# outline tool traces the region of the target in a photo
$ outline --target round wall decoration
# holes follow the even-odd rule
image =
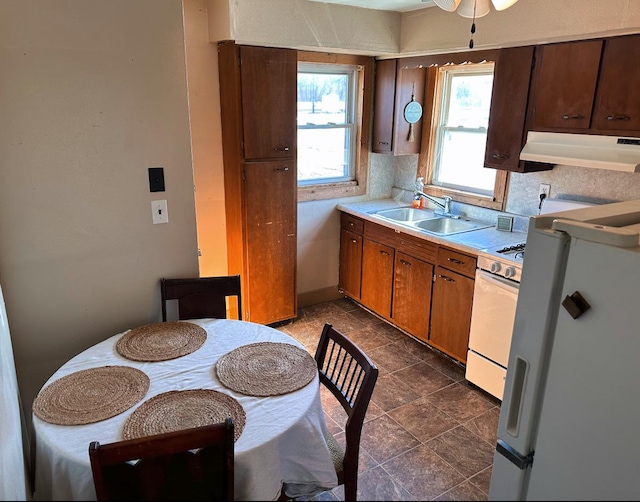
[[[405,107],[404,110],[404,117],[407,122],[411,124],[418,122],[422,116],[422,108],[421,104],[416,101],[411,100]]]

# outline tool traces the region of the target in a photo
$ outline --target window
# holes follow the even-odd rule
[[[497,209],[502,209],[507,181],[507,172],[484,167],[484,161],[493,79],[494,63],[481,63],[479,64],[445,65],[438,68],[429,68],[437,82],[433,107],[433,137],[425,179],[428,181],[425,191],[438,196],[450,195],[454,200]]]
[[[357,74],[358,68],[352,65],[335,65],[304,63],[298,64],[297,102],[298,185],[303,185],[347,181],[353,181],[354,177],[355,127],[355,114]]]
[[[372,59],[366,57],[299,52],[297,95],[297,146],[298,200],[303,201],[364,194],[366,190],[366,168],[368,161],[368,134],[362,134],[368,130],[369,113],[364,113],[364,100],[371,95]]]

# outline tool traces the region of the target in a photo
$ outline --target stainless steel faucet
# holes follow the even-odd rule
[[[450,206],[452,199],[448,196],[443,196],[443,203],[431,196],[425,193],[415,189],[414,194],[425,198],[435,205],[442,209],[442,211],[433,211],[437,214],[448,217],[457,219],[461,216],[452,214]]]

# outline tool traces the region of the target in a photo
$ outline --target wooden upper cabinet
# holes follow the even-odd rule
[[[424,100],[426,80],[426,68],[417,67],[419,68],[398,68],[397,72],[396,87],[394,124],[393,151],[394,155],[413,154],[420,154],[421,146],[423,116],[414,123],[408,122],[405,117],[405,110],[407,106],[411,101],[415,101],[424,107]]]
[[[534,46],[527,46],[502,49],[495,64],[490,113],[488,125],[484,166],[504,170],[522,172],[553,168],[548,164],[544,165],[525,163],[519,159],[520,152],[526,139],[525,125],[530,83],[534,58]]]
[[[374,112],[372,151],[378,153],[392,153],[393,146],[392,142],[393,138],[394,112],[395,102],[396,76],[397,61],[393,59],[376,61],[376,65],[373,114]]]
[[[242,114],[244,138],[244,160],[264,160],[288,157],[295,158],[297,133],[296,126],[297,104],[297,51],[288,49],[242,46],[240,50],[241,83],[242,89]]]
[[[533,92],[534,104],[532,126],[532,130],[564,130],[568,132],[582,132],[589,129],[597,82],[603,45],[603,40],[592,40],[588,41],[559,43],[539,46],[536,57],[537,58]]]
[[[422,67],[410,68],[402,68],[397,60],[382,60],[377,62],[374,97],[373,138],[371,149],[377,153],[391,153],[395,155],[414,154],[420,153],[421,147],[423,116],[411,123],[405,119],[405,110],[408,104],[413,101],[424,107],[426,79],[426,68]]]
[[[617,37],[605,41],[596,100],[596,104],[593,116],[592,128],[597,130],[618,131],[622,134],[626,131],[640,131],[640,35]]]

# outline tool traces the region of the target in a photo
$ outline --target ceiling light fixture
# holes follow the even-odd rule
[[[519,0],[432,0],[435,5],[446,11],[451,12],[457,11],[460,16],[472,19],[471,32],[471,38],[469,44],[469,49],[474,47],[473,36],[475,32],[475,19],[486,16],[490,11],[490,1],[494,8],[499,11],[504,10],[516,3]]]

